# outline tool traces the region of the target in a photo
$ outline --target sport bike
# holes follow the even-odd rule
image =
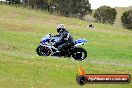
[[[54,43],[58,41],[59,41],[59,37],[54,37],[50,34],[48,34],[43,38],[42,38],[39,45],[36,49],[37,54],[40,56],[50,56],[65,57],[72,57],[76,60],[82,61],[83,60],[87,57],[87,51],[83,48],[78,46],[83,45],[88,41],[85,39],[81,39],[75,40],[75,41],[74,45],[73,45],[69,47],[68,47],[66,51],[67,51],[67,55],[66,55],[62,52],[58,50],[58,49],[53,46]]]

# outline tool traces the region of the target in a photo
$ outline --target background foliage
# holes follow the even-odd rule
[[[105,23],[114,24],[115,18],[116,20],[116,15],[117,13],[115,8],[112,8],[108,6],[102,6],[97,9],[95,11],[93,15],[93,16],[96,20],[98,22]]]
[[[129,11],[125,11],[121,17],[121,19],[122,25],[128,29],[132,29],[132,10],[127,10]]]

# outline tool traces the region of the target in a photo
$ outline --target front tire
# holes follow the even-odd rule
[[[39,45],[36,50],[37,54],[40,56],[49,56],[51,53],[50,49],[48,47],[44,47],[40,45]]]
[[[84,48],[80,47],[75,47],[77,48],[74,48],[72,56],[75,60],[81,61],[85,59],[87,56],[87,52]]]

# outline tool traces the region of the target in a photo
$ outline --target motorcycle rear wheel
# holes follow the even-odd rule
[[[84,60],[87,56],[87,52],[84,48],[80,47],[75,47],[77,48],[74,48],[72,55],[72,57],[76,60],[80,61]]]

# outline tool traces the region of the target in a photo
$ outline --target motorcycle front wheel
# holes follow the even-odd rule
[[[46,47],[39,45],[36,49],[37,54],[40,56],[49,56],[51,54],[51,50],[47,47]]]

